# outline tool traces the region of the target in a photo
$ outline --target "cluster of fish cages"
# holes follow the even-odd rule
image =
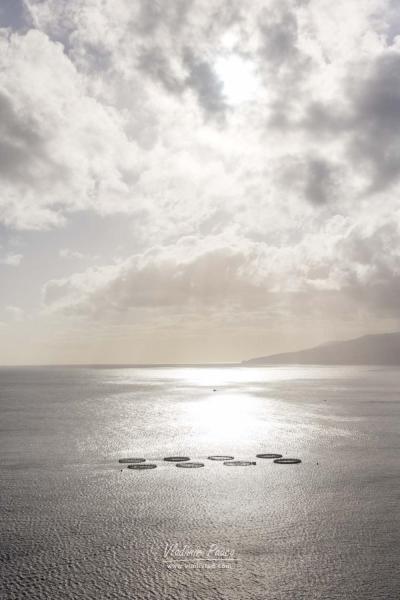
[[[193,469],[205,467],[206,462],[193,461],[187,456],[169,456],[161,459],[152,459],[169,463],[173,463],[177,468]],[[208,461],[222,462],[223,465],[229,467],[255,466],[258,462],[250,460],[235,460],[235,457],[230,455],[211,455],[206,457]],[[119,459],[119,464],[126,464],[128,469],[135,470],[149,470],[157,468],[156,462],[146,462],[146,458],[123,458]],[[256,454],[256,458],[262,459],[271,460],[276,464],[300,464],[302,459],[285,457],[281,454],[271,453]]]

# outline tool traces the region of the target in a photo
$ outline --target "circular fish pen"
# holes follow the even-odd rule
[[[257,458],[266,459],[278,459],[282,458],[283,455],[279,454],[269,453],[266,454],[257,454],[256,456]]]
[[[298,464],[302,462],[300,459],[294,458],[279,458],[274,460],[274,463],[279,464]]]
[[[190,458],[185,456],[172,456],[170,457],[166,457],[165,456],[164,461],[171,462],[181,462],[190,461]]]
[[[207,460],[218,461],[229,461],[234,459],[234,456],[224,455],[213,455],[206,457],[209,459]]]
[[[128,465],[128,469],[137,470],[147,470],[156,468],[158,466],[155,464],[145,463],[142,463],[138,464],[130,464]]]
[[[205,466],[204,463],[198,462],[179,462],[181,463],[177,463],[175,466],[179,468],[189,468],[187,469],[196,468],[200,468]]]
[[[131,464],[144,463],[146,459],[142,458],[122,458],[117,462],[124,464]]]
[[[227,461],[223,463],[226,466],[247,466],[256,465],[256,462],[252,461],[232,460],[231,461]]]

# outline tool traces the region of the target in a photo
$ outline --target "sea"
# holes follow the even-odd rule
[[[386,367],[275,366],[271,367],[206,366],[202,367],[41,367],[0,369],[1,460],[0,561],[1,599],[12,600],[396,600],[400,599],[400,370]],[[118,461],[124,458],[141,458],[156,468],[136,470]],[[165,457],[186,457],[205,466],[181,469]],[[265,453],[302,460],[294,464],[280,464],[256,455]],[[232,465],[207,458],[214,455],[232,457],[246,464]]]

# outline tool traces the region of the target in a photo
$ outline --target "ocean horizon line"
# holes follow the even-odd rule
[[[165,368],[194,367],[198,368],[217,367],[240,367],[247,366],[240,362],[210,362],[208,363],[60,363],[16,364],[1,364],[0,369],[7,368]]]

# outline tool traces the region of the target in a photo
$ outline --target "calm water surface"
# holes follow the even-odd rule
[[[376,367],[275,367],[271,368],[168,368],[98,369],[50,368],[0,369],[1,449],[1,544],[0,573],[3,599],[168,600],[255,600],[397,600],[400,596],[400,502],[399,479],[400,424],[400,371]],[[207,460],[209,454],[227,454],[257,462],[256,466],[228,468]],[[152,471],[130,471],[118,463],[119,457],[142,456],[159,465]],[[165,548],[192,549],[214,560],[167,561]],[[161,458],[182,453],[207,464],[202,469],[178,469]],[[303,459],[301,464],[288,466],[254,458],[259,452],[274,452]]]

